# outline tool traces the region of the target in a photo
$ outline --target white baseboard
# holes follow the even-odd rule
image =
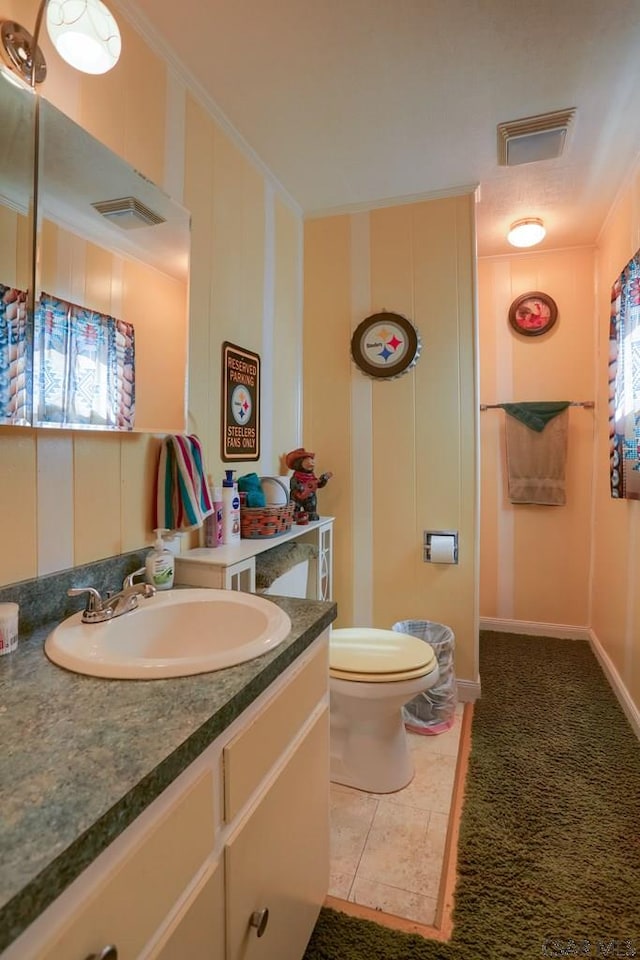
[[[458,679],[456,682],[457,688],[458,700],[461,702],[474,702],[481,697],[481,684],[479,678],[477,681],[463,680]]]
[[[480,629],[498,632],[504,632],[535,636],[548,636],[561,639],[571,639],[590,640],[590,629],[585,626],[502,619],[498,618],[480,618]]]
[[[636,736],[640,739],[640,711],[631,697],[618,671],[598,639],[594,631],[589,630],[589,641],[592,649],[612,689]]]

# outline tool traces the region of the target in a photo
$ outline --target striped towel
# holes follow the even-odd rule
[[[155,526],[172,531],[189,530],[201,527],[205,518],[214,512],[213,505],[207,483],[200,440],[197,436],[169,435],[163,440],[158,464],[155,509]]]

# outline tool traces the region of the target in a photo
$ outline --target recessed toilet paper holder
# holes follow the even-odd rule
[[[426,530],[423,534],[423,561],[433,563],[458,563],[458,531],[450,530]],[[435,559],[432,555],[432,538],[445,538],[450,539],[452,548],[448,558],[441,558]]]

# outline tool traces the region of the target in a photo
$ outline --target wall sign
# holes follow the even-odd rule
[[[258,460],[260,456],[260,359],[259,355],[229,342],[224,342],[222,349],[222,404],[221,459],[225,462]]]
[[[393,379],[407,372],[417,361],[420,355],[421,343],[417,330],[408,319],[397,313],[383,311],[368,317],[360,323],[354,332],[351,342],[352,357],[357,366],[366,374],[376,379]]]

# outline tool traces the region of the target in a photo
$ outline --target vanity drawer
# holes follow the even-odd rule
[[[313,710],[328,690],[328,643],[324,642],[300,671],[290,680],[289,684],[268,703],[255,721],[233,739],[223,750],[224,782],[224,815],[227,823],[234,818],[301,728]]]
[[[99,952],[107,943],[117,946],[119,960],[135,960],[212,851],[214,843],[213,788],[213,774],[208,770],[150,831],[133,840],[123,856],[113,862],[102,881],[70,911],[64,924],[55,930],[32,960],[77,960]]]

